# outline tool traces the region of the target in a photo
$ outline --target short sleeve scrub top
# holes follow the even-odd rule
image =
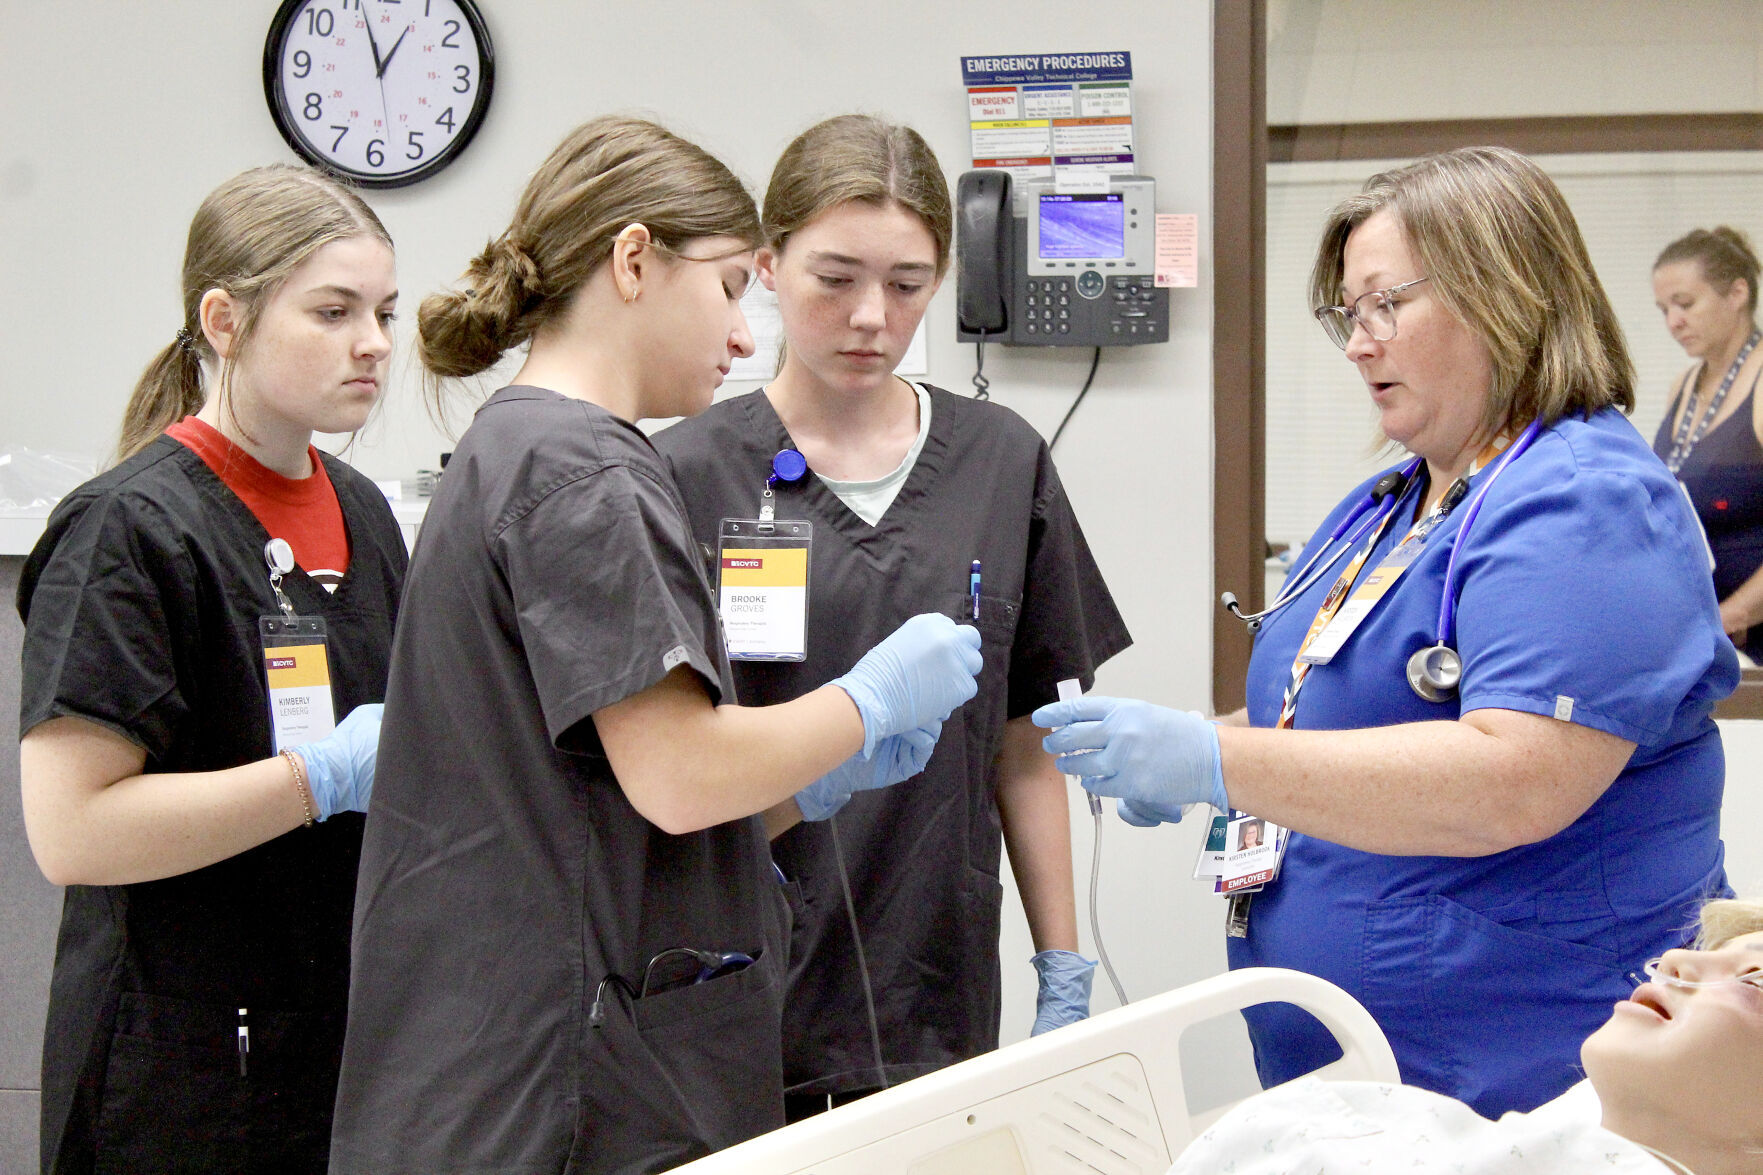
[[[1460,693],[1445,703],[1424,702],[1406,683],[1404,664],[1415,650],[1434,644],[1445,570],[1466,512],[1457,509],[1427,538],[1422,554],[1331,663],[1313,668],[1297,700],[1298,729],[1351,729],[1446,719],[1484,708],[1514,710],[1590,726],[1638,744],[1631,759],[1607,791],[1569,827],[1543,841],[1480,857],[1382,856],[1294,833],[1280,877],[1252,902],[1247,937],[1228,939],[1231,966],[1281,965],[1320,975],[1347,989],[1369,1009],[1393,1044],[1404,1082],[1457,1097],[1488,1117],[1539,1106],[1578,1080],[1578,1046],[1633,988],[1625,974],[1688,938],[1700,900],[1727,893],[1719,828],[1725,760],[1711,709],[1737,685],[1736,656],[1722,633],[1696,522],[1667,471],[1623,415],[1606,410],[1554,423],[1504,471],[1483,504],[1458,561],[1456,646],[1464,661]],[[1331,571],[1259,630],[1247,684],[1251,725],[1274,726],[1299,645],[1335,575]],[[1263,1084],[1284,1082],[1339,1055],[1318,1024],[1288,1005],[1269,1005],[1246,1012]],[[1410,487],[1367,567],[1376,566],[1413,519],[1418,487]],[[1320,543],[1370,482],[1337,507],[1310,542]]]
[[[147,883],[67,887],[50,993],[42,1073],[42,1168],[61,1173],[323,1171],[343,1035],[351,913],[363,817],[345,812],[200,869]],[[263,554],[269,535],[250,509],[190,448],[165,435],[59,502],[21,576],[17,606],[25,622],[20,731],[63,716],[105,727],[144,749],[146,773],[215,772],[274,754],[258,618],[280,615]],[[381,700],[406,557],[399,526],[373,483],[333,457],[322,457],[349,535],[349,569],[333,593],[298,568],[283,578],[283,589],[299,615],[324,618],[335,714]],[[241,1008],[248,1009],[249,1069],[241,1074],[236,1044]]]
[[[642,432],[600,408],[538,387],[510,386],[487,400],[453,454],[417,544],[392,670],[357,900],[350,1012],[330,1170],[339,1175],[661,1171],[783,1123],[779,1031],[784,907],[757,817],[674,837],[645,821],[628,802],[612,772],[590,716],[687,665],[716,701],[730,694],[714,603],[672,481]],[[675,948],[743,952],[754,964],[705,982],[641,993],[651,960]]]
[[[979,628],[984,663],[976,696],[945,721],[934,753],[922,774],[892,787],[860,793],[836,816],[864,954],[871,975],[886,1082],[905,1080],[998,1047],[1000,1001],[1001,825],[997,799],[997,759],[1006,723],[1055,698],[1058,680],[1091,681],[1096,667],[1131,643],[1040,435],[1009,409],[925,385],[930,411],[923,447],[890,506],[873,525],[854,513],[814,474],[775,487],[775,517],[812,522],[806,659],[792,662],[738,661],[734,670],[743,703],[787,702],[835,678],[915,612],[936,611],[973,624],[970,567],[981,561]],[[785,1021],[785,1081],[790,1093],[819,1096],[881,1085],[829,821],[792,827],[772,845],[794,912]],[[657,435],[656,444],[675,473],[698,542],[715,550],[721,518],[754,518],[774,454],[794,445],[764,391],[729,398]]]

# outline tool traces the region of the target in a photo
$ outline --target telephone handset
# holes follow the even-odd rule
[[[1004,169],[989,169],[966,172],[958,179],[957,284],[958,332],[964,338],[988,336],[1005,341],[1011,264],[1011,175]]]
[[[996,168],[965,172],[957,183],[957,338],[964,342],[993,341],[1015,346],[1109,346],[1164,342],[1169,338],[1169,290],[1154,286],[1155,181],[1145,176],[1109,175],[1105,191],[1060,192],[1051,179],[1013,180],[1008,170]]]

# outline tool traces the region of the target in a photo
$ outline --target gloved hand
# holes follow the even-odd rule
[[[1062,950],[1048,950],[1032,955],[1031,962],[1038,974],[1037,1014],[1031,1032],[1031,1037],[1088,1018],[1092,985],[1097,963],[1076,953]]]
[[[865,740],[861,754],[864,759],[873,758],[880,740],[932,722],[940,722],[977,692],[976,678],[983,665],[978,630],[939,614],[921,614],[911,618],[873,648],[848,672],[830,683],[844,689],[856,705],[864,725]]]
[[[843,807],[854,792],[885,787],[905,780],[921,772],[930,759],[943,724],[938,720],[903,733],[886,737],[878,744],[874,757],[866,761],[861,754],[855,755],[796,794],[795,799],[805,821],[818,821],[830,817]]]
[[[1132,815],[1122,812],[1122,818],[1135,825],[1152,818],[1164,822],[1179,821],[1184,803],[1207,802],[1222,812],[1228,810],[1216,726],[1196,713],[1176,711],[1142,701],[1093,695],[1043,706],[1032,714],[1034,724],[1055,729],[1042,742],[1061,772],[1078,777],[1087,791],[1124,800]]]
[[[325,738],[293,748],[305,765],[307,781],[316,809],[316,820],[321,822],[341,811],[367,812],[373,786],[383,709],[382,703],[358,705]]]

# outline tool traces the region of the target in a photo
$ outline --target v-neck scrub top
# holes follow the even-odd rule
[[[363,818],[341,813],[200,869],[149,883],[67,887],[50,993],[42,1076],[43,1169],[59,1173],[318,1172],[324,1169],[343,1032],[351,911]],[[164,435],[60,501],[21,575],[17,606],[25,622],[20,731],[64,715],[96,723],[146,750],[146,773],[217,771],[274,754],[258,619],[279,614],[262,551],[270,536],[242,501],[188,447]],[[283,577],[283,589],[299,614],[325,619],[335,715],[381,700],[406,556],[399,528],[377,487],[344,463],[322,456],[349,531],[349,571],[333,594],[298,569]],[[236,1038],[240,1007],[249,1009],[249,1075],[240,1075]]]
[[[1490,707],[1535,714],[1602,730],[1638,745],[1610,788],[1568,827],[1543,841],[1480,857],[1378,855],[1293,833],[1280,878],[1252,900],[1247,939],[1228,939],[1231,966],[1286,966],[1331,979],[1365,1004],[1391,1041],[1405,1083],[1458,1097],[1486,1117],[1535,1108],[1577,1081],[1579,1045],[1633,989],[1626,973],[1691,937],[1700,901],[1727,893],[1719,829],[1725,758],[1711,711],[1738,683],[1736,655],[1722,633],[1701,538],[1676,483],[1624,416],[1610,409],[1556,422],[1506,468],[1484,502],[1458,561],[1456,647],[1464,660],[1460,695],[1440,705],[1420,699],[1406,682],[1404,666],[1415,649],[1434,644],[1443,577],[1467,511],[1459,507],[1429,536],[1419,557],[1331,662],[1312,669],[1297,701],[1297,729],[1357,729],[1440,719]],[[1258,631],[1247,684],[1251,726],[1274,727],[1296,651],[1335,575],[1327,574]],[[1339,1055],[1318,1024],[1287,1004],[1245,1011],[1263,1085],[1287,1081]],[[1309,540],[1319,544],[1375,479],[1350,493]],[[1366,567],[1376,566],[1407,528],[1392,524]],[[1397,509],[1398,521],[1412,518],[1419,487],[1411,487]],[[1488,474],[1470,479],[1472,496]]]
[[[888,1081],[900,1081],[996,1048],[999,1028],[1000,826],[995,767],[1005,722],[1056,698],[1056,682],[1071,677],[1090,684],[1096,667],[1131,643],[1039,435],[1010,410],[930,388],[931,425],[921,454],[889,509],[873,527],[854,514],[813,474],[776,489],[776,518],[812,521],[807,660],[797,663],[736,662],[734,671],[743,704],[770,704],[798,697],[839,675],[912,614],[933,610],[970,623],[969,568],[982,560],[980,629],[984,662],[976,696],[949,717],[925,772],[893,787],[859,793],[836,815],[871,978]],[[802,823],[773,841],[773,855],[788,881],[794,915],[784,1036],[785,1079],[791,1093],[838,1093],[878,1086],[863,992],[827,825]],[[721,518],[754,518],[772,456],[792,442],[763,391],[727,399],[657,435],[656,444],[676,474],[697,540],[714,552]]]
[[[671,837],[636,813],[616,781],[590,716],[689,666],[715,702],[731,695],[712,595],[670,477],[641,431],[594,405],[536,387],[510,386],[488,399],[453,453],[418,540],[393,658],[373,802],[362,856],[349,1017],[330,1170],[338,1175],[660,1171],[783,1123],[778,1030],[785,909],[757,817]],[[741,951],[757,959],[745,971],[633,1000],[609,976],[640,987],[650,959],[675,947]],[[604,995],[602,1023],[588,1021],[597,995]]]

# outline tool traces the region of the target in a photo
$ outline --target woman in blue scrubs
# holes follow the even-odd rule
[[[1045,742],[1067,769],[1139,824],[1178,819],[1183,802],[1209,801],[1291,829],[1279,877],[1250,899],[1231,899],[1230,964],[1291,966],[1335,981],[1368,1006],[1392,1042],[1406,1082],[1460,1098],[1485,1115],[1535,1108],[1576,1080],[1579,1044],[1629,990],[1626,973],[1687,939],[1699,901],[1726,892],[1718,828],[1725,762],[1711,710],[1737,684],[1736,656],[1723,634],[1696,521],[1673,480],[1629,422],[1633,375],[1621,332],[1560,192],[1530,160],[1501,148],[1470,148],[1430,157],[1376,177],[1329,215],[1311,281],[1318,318],[1362,376],[1386,437],[1412,455],[1399,486],[1387,474],[1354,490],[1322,523],[1308,548],[1327,570],[1294,579],[1257,635],[1244,709],[1215,723],[1141,702],[1098,698],[1043,707],[1034,720],[1057,729]],[[1271,1086],[1326,1063],[1334,1049],[1310,1018],[1277,1004],[1247,1012],[1261,1079]],[[1448,687],[1448,648],[1460,659],[1460,682]],[[1360,536],[1338,524],[1364,505]]]

